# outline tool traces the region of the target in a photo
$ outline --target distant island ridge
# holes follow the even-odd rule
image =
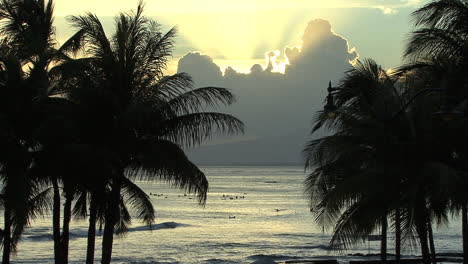
[[[289,136],[269,136],[256,139],[235,142],[223,143],[211,145],[204,145],[187,150],[188,157],[196,164],[217,165],[247,165],[251,166],[272,165],[276,166],[287,165],[302,165],[303,163],[301,152],[307,139],[308,129],[304,127],[301,131],[296,131],[289,133]]]
[[[279,167],[298,166],[303,166],[303,164],[299,163],[197,163],[197,165],[202,167],[207,166],[217,166],[222,167],[226,166],[226,167],[230,166],[249,167]]]

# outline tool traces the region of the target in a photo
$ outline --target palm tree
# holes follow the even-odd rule
[[[2,182],[2,197],[4,210],[3,263],[9,263],[10,254],[13,246],[14,249],[17,238],[21,233],[27,223],[28,199],[32,190],[32,187],[28,179],[27,168],[31,161],[31,157],[28,152],[29,142],[29,136],[22,126],[27,122],[28,116],[20,111],[27,109],[29,96],[26,76],[21,68],[22,64],[12,46],[10,39],[4,38],[0,44],[0,89],[2,104],[0,111],[2,125],[0,138],[3,151],[0,160],[2,168],[1,178]]]
[[[73,63],[80,66],[79,77],[71,78],[68,84],[69,93],[68,98],[83,108],[82,113],[87,122],[82,131],[83,142],[111,151],[116,156],[113,171],[108,180],[109,193],[105,203],[102,263],[110,263],[111,258],[114,232],[117,224],[122,222],[121,213],[124,209],[119,201],[128,179],[162,180],[167,181],[179,188],[196,193],[201,204],[205,203],[208,184],[206,177],[185,155],[181,147],[191,147],[199,144],[217,134],[231,134],[243,131],[243,123],[231,115],[206,111],[206,109],[232,104],[236,99],[227,89],[212,87],[193,89],[191,78],[185,74],[177,74],[164,77],[163,72],[172,49],[176,29],[173,28],[163,35],[157,23],[143,16],[143,6],[141,2],[135,12],[121,13],[116,19],[114,34],[108,39],[98,18],[93,13],[69,18],[73,26],[83,33],[83,47],[87,57]]]
[[[306,169],[314,169],[306,180],[306,191],[310,196],[312,209],[316,214],[318,221],[326,226],[335,223],[331,245],[341,245],[346,248],[369,234],[379,225],[382,230],[382,260],[385,261],[386,247],[386,220],[389,215],[395,220],[394,227],[396,234],[396,255],[399,260],[400,240],[403,234],[403,240],[414,237],[414,232],[418,233],[425,263],[429,261],[428,235],[431,212],[442,222],[445,218],[444,209],[448,204],[447,199],[441,199],[446,188],[437,188],[428,181],[429,176],[425,168],[444,168],[445,175],[452,175],[445,165],[434,158],[443,145],[429,144],[433,139],[427,137],[436,135],[427,133],[427,127],[436,127],[428,116],[432,114],[435,105],[433,101],[429,105],[422,100],[418,100],[409,108],[401,112],[406,101],[419,91],[401,85],[383,69],[370,59],[357,64],[355,68],[348,71],[340,84],[335,96],[339,111],[335,119],[326,119],[326,113],[319,112],[314,130],[324,127],[331,129],[334,134],[309,142],[304,151],[306,162]],[[442,172],[431,176],[433,181],[443,183]]]
[[[39,175],[38,178],[42,180],[52,178],[60,180],[65,198],[63,213],[63,231],[60,238],[61,254],[59,262],[67,263],[68,255],[69,225],[73,214],[77,217],[82,218],[89,216],[88,258],[93,260],[96,230],[96,225],[104,219],[103,214],[104,209],[103,202],[108,198],[109,188],[109,180],[112,176],[115,161],[113,153],[93,145],[85,144],[80,142],[80,130],[78,124],[79,118],[70,114],[58,119],[58,114],[49,113],[43,115],[55,117],[46,120],[39,131],[37,137],[41,143],[46,143],[47,149],[42,149],[35,154],[35,163],[32,169],[34,175]],[[139,187],[124,179],[121,201],[127,201],[137,214],[145,223],[150,224],[154,221],[154,209],[149,198]],[[62,101],[69,105],[68,110],[77,113],[81,111],[78,106],[66,101]],[[117,231],[121,233],[125,231],[125,221],[119,227]],[[87,200],[90,200],[89,215],[87,212]],[[67,108],[62,106],[57,109],[62,111]],[[75,206],[72,211],[72,203],[75,199]],[[121,208],[127,210],[124,203]],[[124,219],[130,222],[130,217]],[[123,211],[124,215],[130,215]]]
[[[445,65],[445,69],[441,69],[438,74],[449,71],[453,80],[459,80],[456,84],[450,86],[449,93],[459,102],[465,100],[468,93],[467,87],[468,83],[466,72],[468,69],[468,24],[467,20],[468,16],[468,2],[463,0],[437,0],[429,3],[414,12],[415,25],[419,28],[412,33],[411,37],[406,50],[406,58],[412,63],[417,65],[421,62],[442,60],[446,61]],[[468,229],[466,200],[462,201],[457,198],[461,204],[457,208],[461,209],[462,219],[464,261],[468,264]],[[464,144],[462,139],[456,144],[459,146]],[[455,68],[458,74],[453,74]],[[435,72],[433,66],[431,72]]]
[[[60,259],[56,260],[62,263],[68,263],[69,228],[72,216],[72,211],[76,212],[75,215],[82,217],[86,209],[79,208],[83,206],[83,196],[86,204],[86,195],[95,196],[103,192],[106,185],[106,175],[110,173],[109,156],[105,156],[112,153],[100,151],[95,147],[84,144],[68,142],[69,143],[58,142],[54,149],[48,144],[49,148],[42,150],[36,155],[35,164],[32,171],[42,179],[48,179],[52,178],[60,180],[65,198],[63,212],[63,231],[60,237]],[[94,210],[95,206],[91,206],[92,208],[90,215],[90,228],[95,230],[96,226],[97,212]],[[72,210],[72,202],[76,200],[74,210]],[[61,133],[68,131],[63,129],[57,131]],[[73,136],[76,131],[72,132],[67,136]],[[103,195],[94,201],[102,200]],[[92,239],[95,239],[93,234]]]
[[[316,213],[317,219],[320,223],[328,226],[332,223],[337,223],[334,228],[334,233],[330,246],[342,245],[346,248],[369,234],[380,225],[382,232],[381,257],[382,261],[386,261],[386,248],[387,218],[396,204],[392,204],[393,197],[399,186],[395,181],[394,172],[390,170],[389,163],[395,153],[391,152],[390,142],[393,130],[386,120],[390,119],[393,112],[398,105],[398,95],[394,87],[394,81],[386,72],[372,60],[357,63],[356,67],[348,71],[340,84],[335,97],[339,110],[335,119],[331,120],[322,112],[318,114],[314,131],[325,126],[335,132],[331,135],[311,141],[305,148],[306,169],[314,169],[306,180],[306,192],[310,195],[311,203],[311,209]]]
[[[62,93],[56,84],[58,80],[56,76],[58,71],[49,71],[52,65],[58,65],[62,62],[72,60],[65,54],[76,52],[76,44],[80,37],[80,33],[76,34],[59,48],[56,47],[53,23],[53,2],[41,0],[2,0],[0,4],[0,18],[2,22],[1,31],[2,35],[7,36],[11,49],[16,51],[15,55],[21,68],[27,68],[28,72],[24,72],[24,83],[23,92],[28,96],[23,99],[23,111],[29,120],[23,123],[23,133],[36,134],[35,130],[45,130],[42,121],[51,116],[35,115],[39,113],[49,112],[48,108],[56,109],[64,104],[62,99],[49,97]],[[60,262],[60,212],[60,194],[58,178],[49,178],[54,190],[53,228],[54,238],[54,250],[56,263]],[[30,138],[29,147],[36,147],[37,142]],[[43,141],[40,145],[44,146]]]
[[[10,263],[10,254],[15,247],[25,227],[29,225],[31,217],[35,217],[37,212],[42,212],[44,208],[43,197],[47,197],[48,189],[41,192],[29,170],[33,157],[35,142],[32,137],[31,127],[34,105],[33,100],[35,91],[31,89],[29,76],[23,70],[24,65],[10,38],[2,38],[0,45],[0,90],[1,106],[0,111],[1,129],[1,140],[2,152],[0,157],[2,189],[1,193],[4,212],[3,257],[3,263]]]

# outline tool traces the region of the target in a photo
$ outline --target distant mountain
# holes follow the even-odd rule
[[[303,132],[295,132],[287,135],[283,135],[278,137],[269,137],[252,140],[248,140],[239,142],[202,146],[188,152],[190,159],[197,164],[204,165],[303,165],[301,153],[303,147],[307,139],[307,135]]]

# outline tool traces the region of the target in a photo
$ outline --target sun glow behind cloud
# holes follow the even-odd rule
[[[169,23],[177,23],[181,33],[185,37],[191,42],[195,49],[211,55],[216,59],[232,60],[245,59],[258,59],[262,58],[267,50],[281,47],[281,41],[291,41],[300,34],[300,27],[297,27],[288,29],[288,24],[284,22],[293,19],[283,14],[282,19],[275,19],[276,16],[280,16],[281,12],[226,12],[203,17],[198,14],[194,15],[176,15],[170,18]],[[291,39],[286,40],[282,38],[286,30],[297,30],[297,34],[292,34]]]
[[[309,20],[315,18],[324,18],[334,23],[339,21],[340,25],[351,24],[362,19],[349,13],[354,8],[361,9],[376,10],[371,12],[391,15],[397,13],[399,9],[421,5],[425,0],[331,0],[327,1],[315,0],[258,0],[254,1],[246,0],[228,1],[202,0],[198,1],[180,0],[174,0],[170,3],[146,0],[145,9],[145,14],[155,19],[166,28],[177,25],[179,29],[179,36],[177,40],[174,61],[188,52],[196,50],[209,55],[223,68],[228,65],[236,67],[240,72],[248,72],[251,65],[255,62],[260,62],[265,68],[265,51],[278,50],[282,53],[274,58],[281,63],[273,69],[282,72],[286,61],[282,49],[287,46],[293,47],[301,45],[302,30]],[[82,0],[79,5],[69,0],[55,0],[55,12],[57,16],[78,15],[88,11],[96,14],[107,21],[104,25],[111,33],[112,17],[122,11],[128,11],[136,8],[138,1],[118,0],[111,1],[107,0],[96,1],[92,0]],[[61,42],[71,35],[71,31],[68,27],[67,34],[58,34]],[[175,64],[171,63],[169,72],[174,72]]]

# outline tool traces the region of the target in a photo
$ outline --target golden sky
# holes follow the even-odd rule
[[[160,12],[181,13],[206,12],[229,12],[238,10],[242,11],[249,10],[299,8],[376,8],[381,9],[387,12],[401,8],[420,5],[424,0],[329,0],[325,1],[321,0],[254,0],[201,0],[197,1],[189,0],[174,0],[172,1],[148,0],[146,6],[153,15]],[[115,12],[127,9],[137,4],[137,1],[121,0],[103,0],[99,1],[93,0],[83,0],[79,1],[69,0],[60,0],[56,2],[56,15],[67,15],[79,12],[90,11],[102,15],[114,15]]]
[[[320,18],[329,20],[337,33],[350,40],[351,48],[355,46],[360,53],[374,57],[384,65],[394,66],[402,49],[404,33],[408,31],[409,25],[404,29],[398,23],[404,18],[407,26],[407,12],[400,12],[423,5],[424,0],[262,0],[174,0],[170,1],[148,0],[145,3],[145,14],[153,17],[167,28],[177,25],[179,29],[179,35],[177,39],[175,57],[170,66],[170,72],[175,72],[178,58],[190,51],[199,51],[210,56],[223,68],[231,65],[242,71],[247,71],[253,63],[264,61],[265,53],[272,50],[282,51],[287,46],[300,46],[304,28],[311,19]],[[104,25],[108,28],[112,27],[111,17],[122,11],[129,11],[137,6],[139,0],[82,0],[78,2],[74,0],[55,0],[55,10],[59,41],[64,41],[72,32],[63,18],[69,15],[78,15],[89,11],[108,21]],[[363,38],[361,32],[369,29],[363,27],[375,27],[382,23],[381,36],[371,33]],[[399,41],[389,47],[392,51],[376,51],[380,43],[389,43]],[[388,32],[387,27],[399,27],[398,32]],[[379,60],[379,55],[385,59]]]

